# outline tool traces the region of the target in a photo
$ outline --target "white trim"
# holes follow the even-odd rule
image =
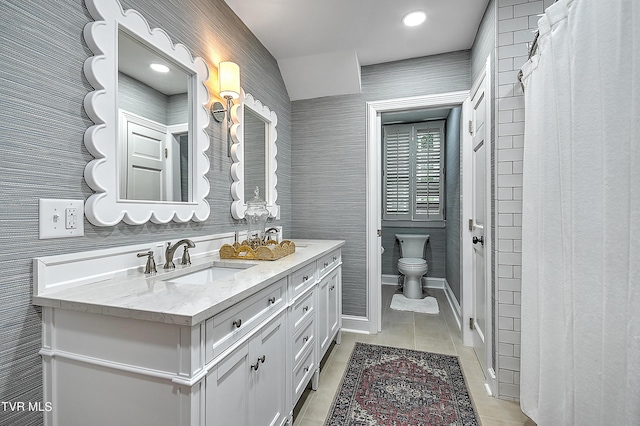
[[[459,106],[468,98],[470,93],[467,89],[462,91],[431,95],[367,102],[366,107],[367,120],[366,125],[366,147],[367,151],[366,194],[367,207],[366,214],[366,254],[367,316],[365,320],[369,323],[368,332],[374,334],[381,330],[381,237],[376,234],[381,228],[381,204],[380,199],[382,195],[381,182],[381,163],[380,159],[381,147],[381,125],[380,114],[384,112],[398,111],[426,107],[434,107]]]
[[[370,321],[365,317],[359,317],[355,316],[343,315],[342,318],[342,331],[347,332],[361,334],[377,334],[370,331]]]
[[[84,133],[84,144],[94,158],[85,167],[84,176],[88,186],[95,192],[85,202],[85,217],[95,226],[114,226],[122,221],[131,225],[139,225],[151,221],[155,223],[203,221],[210,216],[210,207],[206,199],[210,189],[210,184],[206,176],[209,169],[209,160],[206,153],[209,147],[209,138],[205,130],[209,123],[209,114],[205,106],[210,98],[205,83],[209,78],[209,70],[203,59],[192,56],[189,50],[181,44],[174,44],[166,32],[159,28],[151,29],[145,18],[133,9],[124,11],[118,0],[86,0],[86,7],[95,21],[88,23],[84,28],[84,37],[93,55],[84,62],[84,74],[94,90],[88,93],[84,99],[85,111],[94,123]],[[118,50],[117,39],[119,29],[135,35],[136,39],[152,47],[164,56],[177,64],[191,76],[189,83],[189,97],[191,101],[188,112],[192,128],[189,133],[190,145],[192,149],[191,192],[193,197],[191,202],[158,202],[120,199],[118,195],[118,164],[116,140],[120,131],[118,127],[118,97],[117,88]]]

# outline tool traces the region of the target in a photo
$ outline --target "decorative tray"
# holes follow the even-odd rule
[[[275,240],[269,240],[263,245],[253,248],[245,240],[241,243],[234,243],[233,245],[225,244],[220,247],[219,253],[221,259],[234,259],[257,260],[276,260],[295,252],[295,243],[289,240],[285,240],[278,244]]]

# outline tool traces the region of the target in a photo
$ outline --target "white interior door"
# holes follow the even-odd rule
[[[127,156],[126,199],[135,200],[166,200],[165,182],[165,133],[128,121],[127,126]]]
[[[470,100],[465,103],[465,121],[468,127],[463,138],[463,188],[462,192],[464,227],[461,233],[463,256],[463,315],[466,323],[463,332],[463,343],[473,347],[486,379],[487,391],[492,394],[495,381],[492,358],[492,337],[493,331],[491,281],[491,135],[490,74],[490,64],[488,59],[485,72],[473,85]]]
[[[469,223],[470,235],[472,242],[472,302],[473,306],[472,329],[474,348],[479,361],[485,372],[487,367],[486,340],[488,322],[487,313],[487,297],[488,293],[486,275],[486,258],[489,254],[485,247],[485,235],[488,230],[486,226],[487,195],[486,190],[486,156],[488,152],[485,128],[486,107],[487,109],[486,98],[482,82],[479,88],[471,99],[472,113],[471,127],[472,131],[471,158],[472,173],[471,175],[473,191],[471,199],[472,207],[472,217]]]

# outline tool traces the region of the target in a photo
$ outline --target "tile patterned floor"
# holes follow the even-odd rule
[[[439,301],[440,313],[436,315],[423,314],[391,310],[389,306],[396,286],[383,286],[383,302],[382,331],[379,335],[368,335],[349,333],[343,333],[341,345],[332,345],[321,367],[320,382],[318,391],[306,390],[294,410],[294,426],[322,426],[328,414],[342,377],[355,342],[362,342],[414,349],[459,356],[471,395],[483,426],[535,426],[535,423],[522,413],[517,403],[497,399],[487,396],[484,386],[484,376],[473,350],[462,345],[460,332],[443,290],[430,289],[428,293]]]

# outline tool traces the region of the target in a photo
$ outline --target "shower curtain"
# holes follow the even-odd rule
[[[549,7],[539,22],[540,35],[537,53],[522,67],[525,92],[525,142],[524,147],[522,240],[521,408],[539,425],[640,425],[640,0],[560,0]]]

